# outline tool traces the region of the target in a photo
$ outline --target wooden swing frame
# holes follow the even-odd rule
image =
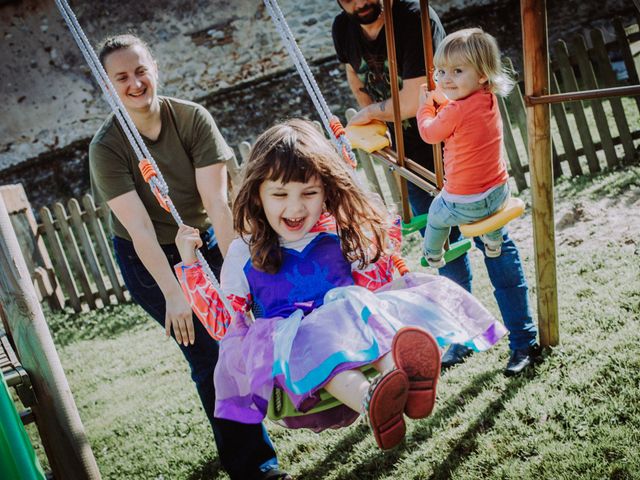
[[[520,0],[521,25],[523,41],[524,97],[526,107],[530,172],[536,280],[538,324],[541,345],[545,347],[559,345],[559,324],[554,213],[552,147],[551,139],[550,104],[600,98],[640,95],[640,85],[617,87],[566,93],[550,94],[550,78],[548,42],[546,0]],[[385,23],[385,32],[389,64],[396,144],[396,159],[390,158],[388,151],[376,152],[375,156],[381,158],[399,174],[403,208],[403,217],[406,223],[410,217],[407,195],[406,178],[422,174],[422,178],[415,184],[431,194],[443,186],[442,150],[439,145],[434,145],[434,158],[435,174],[422,167],[416,169],[415,162],[405,159],[399,96],[398,77],[392,14],[392,0],[383,0]],[[420,0],[421,17],[426,73],[430,90],[434,88],[433,75],[433,52],[428,0]],[[636,5],[640,11],[640,0],[634,0]],[[422,186],[428,182],[428,189]]]

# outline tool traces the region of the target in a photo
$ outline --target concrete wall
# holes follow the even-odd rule
[[[109,34],[131,31],[137,32],[150,42],[159,63],[163,93],[192,99],[290,66],[263,4],[255,0],[224,1],[216,0],[133,2],[121,0],[91,2],[71,2],[81,24],[94,46]],[[106,112],[105,103],[55,6],[53,1],[23,0],[0,7],[0,36],[3,40],[2,59],[0,63],[0,101],[3,106],[3,120],[0,133],[0,168],[17,163],[34,155],[88,136],[96,129]],[[335,9],[327,9],[322,1],[302,2],[299,20],[291,22],[300,33],[305,50],[316,56],[330,55],[331,44],[327,40],[325,28],[329,26]],[[293,2],[283,3],[284,13],[292,16]]]
[[[291,73],[292,66],[261,0],[156,0],[152,2],[130,2],[126,0],[98,0],[90,2],[75,0],[71,5],[91,42],[95,45],[107,35],[129,31],[137,32],[151,44],[159,64],[163,94],[201,101],[212,111],[229,143],[235,146],[242,140],[250,140],[276,120],[297,115],[314,116],[314,110],[297,75]],[[0,4],[0,37],[2,41],[0,64],[0,101],[3,106],[0,133],[0,183],[20,181],[36,186],[29,195],[42,197],[41,203],[82,193],[87,190],[86,143],[107,113],[106,105],[52,0],[20,0]],[[333,0],[280,0],[280,5],[308,61],[314,64],[314,71],[332,109],[342,116],[345,106],[353,104],[340,67],[335,60],[330,34],[331,22],[340,9]],[[469,26],[481,26],[496,35],[504,51],[520,65],[521,36],[518,0],[446,0],[432,3],[449,31]],[[633,14],[633,4],[627,0],[569,0],[562,2],[548,2],[550,39],[554,40],[593,25],[607,25],[614,14]]]

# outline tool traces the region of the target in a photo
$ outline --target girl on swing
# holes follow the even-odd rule
[[[426,84],[421,88],[417,118],[420,135],[425,142],[435,144],[444,141],[444,166],[446,183],[430,206],[423,248],[425,257],[432,268],[442,268],[445,264],[443,247],[452,227],[473,222],[492,215],[502,207],[509,197],[508,173],[502,150],[502,123],[496,94],[506,96],[516,84],[501,62],[501,55],[495,38],[479,28],[470,28],[451,33],[439,44],[434,56],[437,84],[435,91],[429,91]],[[481,236],[486,258],[496,258],[501,255],[504,229],[500,228]]]
[[[365,196],[328,140],[309,121],[293,120],[272,127],[258,138],[247,163],[244,180],[233,207],[235,230],[242,236],[231,243],[222,268],[221,286],[235,311],[231,320],[196,259],[195,250],[202,243],[197,229],[182,225],[175,240],[183,261],[174,268],[193,309],[210,333],[216,335],[221,324],[232,323],[220,343],[220,354],[214,376],[216,391],[216,417],[257,424],[264,419],[274,385],[284,390],[301,413],[309,410],[319,401],[318,391],[323,388],[344,404],[322,412],[290,418],[286,426],[319,430],[349,425],[362,413],[368,420],[379,448],[388,450],[401,442],[406,432],[404,413],[410,418],[424,418],[432,412],[440,369],[440,347],[455,341],[483,351],[495,343],[506,331],[474,297],[446,278],[412,273],[392,282],[392,263],[387,245],[400,246],[399,222],[392,225],[383,209]],[[370,364],[381,374],[370,382],[359,368]]]

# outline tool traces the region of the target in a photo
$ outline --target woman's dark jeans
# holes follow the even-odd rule
[[[218,357],[218,342],[211,338],[194,314],[195,344],[188,346],[178,345],[191,368],[191,376],[195,384],[203,406],[212,427],[221,463],[232,479],[245,479],[260,478],[261,467],[277,465],[275,451],[263,424],[246,424],[214,418],[215,394],[213,379],[213,373]],[[135,252],[132,242],[115,236],[113,240],[116,259],[122,273],[125,284],[134,300],[164,328],[165,320],[165,301],[162,292]],[[215,275],[219,277],[222,261],[222,256],[217,246],[203,253]],[[181,259],[175,244],[161,246],[172,268]]]

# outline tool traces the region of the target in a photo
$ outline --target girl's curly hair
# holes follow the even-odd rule
[[[245,168],[244,179],[233,206],[234,227],[249,244],[253,266],[269,273],[276,273],[281,265],[282,259],[278,235],[267,221],[259,194],[260,185],[266,180],[305,183],[316,176],[324,186],[326,211],[335,218],[344,256],[350,262],[359,261],[360,268],[379,259],[387,240],[388,216],[380,199],[369,198],[354,181],[344,162],[331,144],[310,121],[293,119],[271,127],[256,140]]]

